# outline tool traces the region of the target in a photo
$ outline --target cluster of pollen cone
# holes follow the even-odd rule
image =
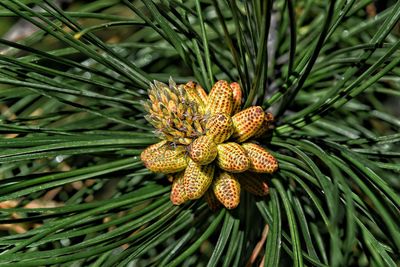
[[[241,111],[242,93],[239,84],[235,82],[231,83],[221,80],[215,83],[208,96],[201,86],[193,82],[178,85],[171,79],[168,85],[155,81],[149,90],[149,100],[144,103],[145,110],[149,113],[145,118],[156,128],[156,132],[162,141],[146,148],[141,154],[141,159],[146,167],[153,172],[168,174],[172,184],[170,198],[173,204],[179,205],[187,201],[203,197],[214,211],[221,203],[228,209],[236,208],[240,201],[240,194],[241,188],[259,196],[264,196],[268,194],[268,187],[264,173],[270,174],[275,172],[278,168],[278,161],[264,148],[250,140],[262,136],[269,129],[273,119],[272,114],[264,112],[260,106],[253,106]]]

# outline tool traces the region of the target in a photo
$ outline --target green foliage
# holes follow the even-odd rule
[[[24,21],[36,26],[31,33],[12,40],[0,39],[0,133],[0,206],[0,266],[37,266],[52,265],[99,266],[131,265],[140,266],[243,266],[250,261],[263,266],[398,266],[400,250],[400,162],[399,135],[400,45],[399,32],[400,2],[340,0],[334,1],[304,0],[300,1],[170,0],[150,1],[113,0],[77,1],[62,8],[50,0],[0,0],[0,25],[18,24]],[[260,199],[244,193],[238,209],[211,212],[201,199],[176,207],[169,202],[169,183],[165,177],[149,173],[137,157],[143,148],[158,141],[145,119],[141,101],[146,99],[149,82],[154,79],[166,82],[171,75],[177,82],[198,81],[207,89],[218,79],[239,81],[244,89],[246,106],[257,104],[277,114],[277,125],[271,136],[263,141],[279,160],[280,170],[270,180],[270,197]],[[375,15],[374,2],[387,5]]]

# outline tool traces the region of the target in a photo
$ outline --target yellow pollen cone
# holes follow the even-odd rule
[[[189,199],[197,199],[204,195],[204,194],[210,186],[213,179],[214,172],[214,168],[215,168],[213,164],[205,165],[200,165],[194,162],[193,160],[189,159],[189,162],[184,174],[184,187],[186,194]]]
[[[236,177],[232,174],[227,172],[222,172],[214,181],[212,187],[215,195],[218,200],[228,209],[232,209],[237,207],[240,201],[240,186],[239,182]]]
[[[200,84],[196,84],[196,89],[197,93],[200,97],[205,105],[207,104],[208,100],[208,96],[204,89],[203,88]]]
[[[216,158],[218,151],[217,152],[217,147],[213,140],[210,137],[206,136],[201,136],[199,137],[193,141],[189,147],[189,153],[188,153],[191,159],[195,162],[201,165],[205,165],[210,163]]]
[[[245,150],[238,144],[233,142],[228,142],[230,143],[225,143],[217,145],[218,153],[217,161],[217,165],[222,169],[233,173],[237,173],[246,171],[250,166],[250,161],[246,154]]]
[[[263,110],[260,106],[253,106],[246,109],[234,115],[232,118],[234,128],[234,132],[232,136],[237,142],[242,142],[254,136],[262,125],[264,121],[265,114]]]
[[[231,89],[232,87],[233,98],[233,102],[232,115],[233,115],[239,112],[241,108],[242,98],[242,91],[240,86],[239,83],[235,82],[234,82],[230,84]]]
[[[206,108],[206,114],[210,114],[212,115],[218,113],[222,113],[228,115],[232,114],[233,103],[232,90],[227,81],[220,80],[214,84],[208,97],[208,100]]]
[[[269,188],[267,183],[264,178],[260,175],[253,173],[248,172],[244,172],[244,173],[235,174],[236,178],[237,177],[242,189],[243,189],[254,195],[259,196],[264,196],[268,195],[269,191]]]
[[[205,107],[207,103],[207,98],[208,98],[207,94],[200,84],[197,83],[193,81],[188,81],[190,82],[186,83],[185,88],[192,98],[197,100],[195,101],[198,102],[201,106]]]
[[[150,160],[152,158],[152,154],[156,152],[156,151],[162,147],[167,144],[167,141],[161,141],[148,147],[142,152],[140,157],[143,162]]]
[[[196,88],[196,83],[192,81],[189,82],[183,86],[188,96],[189,100],[193,101],[193,102],[197,103],[199,110],[203,115],[204,113],[206,105],[206,104],[200,96]]]
[[[222,113],[219,113],[214,115],[209,119],[208,120],[206,124],[206,135],[211,137],[212,140],[217,144],[223,143],[225,141],[232,135],[233,131],[233,125],[232,120],[229,116]]]
[[[217,211],[221,204],[217,198],[216,197],[212,189],[213,188],[209,188],[206,193],[205,192],[204,198],[207,203],[209,207],[213,212]]]
[[[180,205],[187,201],[188,199],[185,192],[184,187],[183,179],[184,175],[184,172],[180,172],[176,174],[175,173],[173,183],[171,189],[170,198],[171,202],[175,205]]]
[[[262,125],[259,129],[254,135],[253,138],[257,138],[261,137],[268,132],[269,129],[270,131],[270,128],[274,120],[274,117],[272,113],[267,112],[264,117],[264,121]]]
[[[168,173],[172,173],[184,170],[186,168],[187,164],[186,156],[185,155],[186,151],[184,146],[176,146],[176,148],[167,144],[159,146],[161,142],[151,146],[144,150],[141,154],[141,159],[146,167],[153,172]]]
[[[274,173],[278,168],[278,163],[276,159],[268,152],[262,147],[256,144],[252,143],[243,143],[242,146],[246,152],[250,160],[250,166],[249,171],[251,171],[261,173]]]

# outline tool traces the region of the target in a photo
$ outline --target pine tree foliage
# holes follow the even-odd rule
[[[66,1],[0,0],[0,107],[1,111],[0,124],[0,266],[128,266],[283,266],[398,266],[400,259],[400,176],[399,121],[400,74],[399,1],[343,0],[256,1],[222,0],[116,0]],[[213,213],[201,199],[176,207],[169,202],[170,184],[165,176],[149,173],[137,157],[143,149],[158,140],[146,120],[141,101],[146,99],[150,81],[156,80],[167,82],[171,75],[179,83],[195,80],[208,90],[218,80],[239,81],[244,91],[245,106],[260,105],[277,117],[275,130],[263,142],[279,161],[280,170],[269,179],[270,193],[265,199],[243,194],[239,208],[231,211],[221,209]],[[11,38],[3,33],[22,23],[31,32]]]

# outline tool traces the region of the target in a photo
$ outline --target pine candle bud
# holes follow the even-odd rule
[[[197,137],[204,135],[205,125],[204,113],[205,109],[204,96],[200,97],[197,92],[196,86],[191,84],[194,88],[184,85],[178,85],[170,78],[169,85],[156,81],[150,85],[149,95],[149,99],[143,103],[144,108],[148,114],[144,117],[157,129],[155,131],[160,138],[177,144],[188,145]]]

